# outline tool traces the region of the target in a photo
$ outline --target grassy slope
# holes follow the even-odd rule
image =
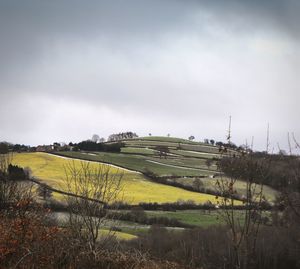
[[[121,149],[121,153],[136,154],[149,155],[153,155],[157,152],[155,150],[151,149],[144,148],[130,147],[125,147]]]
[[[205,144],[201,142],[191,141],[186,139],[173,137],[159,136],[149,136],[145,137],[140,137],[132,139],[130,140],[140,140],[155,141],[170,142],[177,143],[194,144],[198,145],[201,144],[205,145]]]
[[[203,227],[207,227],[213,225],[222,225],[226,224],[224,216],[224,212],[221,210],[214,210],[210,211],[206,210],[183,210],[174,212],[164,211],[145,211],[146,215],[150,217],[166,217],[172,219],[176,219],[184,223],[196,226]],[[245,212],[240,210],[234,210],[234,217],[239,220],[242,225],[245,218]],[[265,217],[270,217],[270,212],[266,211],[263,211],[262,214]]]
[[[156,202],[160,203],[169,202],[175,202],[180,199],[187,200],[193,200],[197,203],[203,203],[209,200],[214,203],[216,202],[215,197],[211,195],[194,193],[182,189],[156,183],[146,180],[143,175],[126,171],[122,171],[122,169],[112,168],[111,173],[119,173],[124,172],[123,189],[122,193],[120,195],[120,199],[132,204],[137,204],[140,202]],[[64,169],[64,165],[68,164],[70,160],[65,159],[55,156],[42,153],[22,153],[20,154],[15,154],[13,162],[14,163],[23,167],[30,167],[33,173],[33,175],[39,178],[55,188],[64,189],[64,183],[63,185],[65,174]],[[81,161],[75,160],[75,164],[79,166]],[[99,164],[91,164],[95,166]]]
[[[205,159],[219,156],[217,147],[190,141],[178,138],[166,137],[144,137],[122,141],[126,145],[121,149],[121,153],[116,153],[94,152],[93,155],[82,152],[67,152],[59,153],[66,156],[76,158],[110,163],[129,169],[139,171],[144,173],[149,171],[159,176],[173,176],[173,175],[185,177],[186,176],[207,176],[215,173],[216,166],[212,165],[208,170],[205,163]],[[160,158],[158,152],[155,150],[157,146],[163,146],[168,147],[170,154],[166,159]],[[178,150],[178,147],[188,147],[188,149],[193,151]],[[215,153],[206,153],[211,151]],[[198,152],[202,150],[206,152]]]
[[[154,147],[158,142],[166,146],[170,145],[173,147],[178,147],[181,149],[170,149],[170,153],[175,155],[174,156],[170,156],[166,159],[160,159],[156,156],[149,156],[147,159],[156,161],[161,163],[185,167],[191,167],[203,170],[199,174],[206,176],[217,173],[217,168],[214,161],[208,170],[206,163],[206,159],[220,158],[218,147],[202,143],[194,142],[188,140],[170,137],[144,137],[135,139],[128,141],[126,145],[130,142],[131,147],[138,144],[146,144],[149,146]],[[278,192],[268,186],[264,186],[264,195],[268,201],[273,202],[278,193]],[[204,187],[211,190],[215,190],[217,178],[214,179],[208,177],[201,179],[204,184]],[[238,180],[235,185],[235,188],[239,194],[244,194],[246,185],[245,181]],[[193,185],[193,178],[182,178],[176,180],[186,185]],[[184,176],[191,176],[190,171],[186,171]],[[183,174],[176,174],[176,171],[173,171],[172,175],[177,175],[181,176]],[[168,168],[172,171],[172,166]]]
[[[278,191],[275,190],[268,186],[264,186],[263,189],[263,194],[268,201],[270,202],[274,202],[277,195],[278,195]],[[216,189],[216,181],[221,179],[217,177],[215,178],[201,178],[202,183],[204,184],[203,187],[207,189],[214,190]],[[234,187],[238,194],[243,195],[245,195],[246,183],[246,182],[241,180],[237,180],[234,186]],[[176,181],[185,185],[193,185],[194,178],[180,178],[175,180]],[[226,177],[223,177],[223,180],[226,180]]]
[[[128,146],[135,146],[133,145],[144,147],[166,146],[176,148],[180,147],[181,149],[186,150],[200,151],[202,152],[213,153],[218,154],[219,152],[218,147],[216,146],[211,145],[197,142],[193,142],[188,140],[178,138],[168,137],[141,137],[143,138],[138,138],[124,141],[127,147]]]
[[[170,153],[177,154],[175,155],[180,155],[186,157],[192,157],[196,158],[205,159],[219,158],[220,156],[220,154],[213,154],[202,152],[191,151],[179,150],[170,150]]]
[[[156,136],[149,136],[145,137],[141,137],[133,139],[134,140],[141,140],[154,141],[171,142],[176,142],[174,143],[183,142],[189,143],[190,141],[185,139],[172,137]]]
[[[75,158],[86,160],[96,161],[109,163],[123,167],[129,169],[137,171],[144,172],[150,171],[160,176],[176,175],[181,176],[196,176],[207,175],[207,171],[203,170],[195,169],[183,169],[179,167],[170,167],[163,165],[152,163],[146,160],[154,160],[158,162],[167,163],[173,159],[168,159],[166,160],[158,158],[154,159],[145,156],[132,154],[112,153],[98,152],[94,155],[90,155],[85,153],[79,152],[61,152],[62,155]]]
[[[181,167],[193,168],[197,169],[201,169],[204,170],[200,173],[204,175],[208,174],[207,175],[214,173],[211,171],[216,171],[216,166],[214,165],[211,166],[209,171],[204,159],[189,158],[181,157],[177,157],[169,156],[171,157],[167,157],[167,159],[163,158],[153,157],[149,157],[148,160],[152,160],[160,163],[178,166]]]
[[[178,138],[168,137],[144,137],[124,141],[126,146],[121,150],[127,154],[119,153],[106,153],[102,152],[92,153],[95,155],[89,155],[85,153],[77,152],[64,152],[65,155],[89,160],[102,161],[139,171],[143,173],[149,171],[153,172],[159,176],[177,176],[182,177],[176,180],[187,185],[192,185],[194,179],[188,178],[187,177],[205,176],[202,181],[204,183],[204,187],[211,190],[215,190],[216,179],[210,179],[208,175],[217,174],[217,168],[214,161],[208,169],[206,162],[207,159],[220,158],[218,147],[201,143],[194,142]],[[154,149],[157,145],[161,145],[169,147],[171,155],[166,158],[160,158]],[[268,201],[273,201],[278,192],[269,187],[265,186],[264,190],[264,194]],[[244,194],[245,183],[242,181],[238,181],[235,186],[239,194]],[[187,150],[178,149],[179,146]]]
[[[213,225],[223,224],[226,222],[220,218],[218,213],[216,212],[218,211],[214,211],[208,212],[210,211],[196,210],[184,210],[180,211],[173,212],[159,211],[145,211],[148,216],[153,217],[162,217],[173,218],[187,224],[196,226],[207,227]]]

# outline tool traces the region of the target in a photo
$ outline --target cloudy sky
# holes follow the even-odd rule
[[[287,132],[293,133],[300,138],[299,116],[300,112],[300,51],[300,0],[214,0],[210,1],[192,0],[116,0],[112,1],[46,0],[0,0],[0,139],[16,143],[41,144],[57,141],[74,142],[89,138],[95,133],[105,137],[112,133],[131,130],[142,136],[147,134],[186,137],[193,134],[198,141],[206,138],[225,139],[229,116],[232,115],[232,140],[238,144],[243,144],[253,136],[255,149],[265,149],[268,121],[270,125],[270,140],[276,152],[278,142],[281,148],[287,148]]]

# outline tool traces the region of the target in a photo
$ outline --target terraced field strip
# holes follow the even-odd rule
[[[202,142],[193,141],[181,138],[172,137],[158,136],[149,136],[147,137],[142,137],[131,139],[133,141],[146,141],[158,141],[165,142],[182,143],[196,145],[208,145]]]
[[[194,151],[182,150],[170,150],[170,152],[175,154],[178,155],[185,157],[192,157],[194,158],[205,159],[219,158],[222,156],[219,154],[203,152]]]
[[[219,154],[219,150],[218,147],[205,145],[196,145],[180,144],[180,149],[190,151],[197,152],[201,152],[208,153]]]
[[[190,141],[185,139],[172,137],[155,136],[149,136],[147,137],[142,137],[131,139],[134,141],[153,141],[170,142],[177,143],[182,142],[189,143]]]
[[[124,145],[132,147],[138,146],[141,147],[150,147],[165,146],[167,147],[176,149],[179,145],[180,144],[172,142],[156,141],[138,140],[128,140],[123,142],[126,144]]]
[[[150,171],[160,176],[176,175],[181,176],[200,176],[202,175],[201,171],[197,170],[190,170],[179,168],[163,166],[158,164],[147,162],[148,156],[130,154],[114,153],[99,152],[95,153],[97,155],[90,155],[85,153],[79,152],[60,152],[59,154],[63,156],[85,160],[89,160],[106,163],[110,163],[124,168],[132,170],[139,171],[143,173]]]
[[[120,170],[125,171],[133,173],[137,173],[141,174],[141,172],[134,170],[122,167],[123,166],[120,166],[106,162],[97,161],[89,160],[89,156],[87,159],[83,159],[84,162],[85,161],[91,163],[97,164],[101,163],[101,164],[105,165],[119,169],[122,169]],[[71,157],[64,156],[59,154],[45,153],[46,154],[67,160],[71,160],[73,159],[78,160],[82,160],[82,159],[78,158],[78,159]],[[95,153],[88,153],[82,152],[81,154],[87,155],[90,156],[97,156],[97,154]]]
[[[206,171],[210,174],[217,172],[217,167],[214,162],[211,163],[209,167],[208,167],[205,159],[190,158],[180,157],[175,157],[161,158],[149,156],[147,159],[155,162],[164,164],[171,165],[171,167],[184,168],[189,168]]]
[[[172,140],[177,142],[171,142],[171,140],[167,140],[163,141],[156,139],[158,140],[143,139],[137,140],[139,139],[131,139],[133,140],[128,140],[124,141],[126,147],[149,147],[166,146],[176,154],[174,151],[178,150],[183,150],[195,152],[199,152],[206,153],[215,154],[218,156],[220,155],[219,150],[220,149],[216,146],[206,144],[202,144],[190,141],[189,141],[177,139]]]
[[[152,149],[142,147],[138,148],[140,147],[123,147],[125,148],[121,148],[121,153],[137,154],[146,155],[152,155],[157,154],[157,151],[156,151]]]
[[[209,201],[216,203],[215,195],[202,194],[189,191],[174,187],[152,182],[146,179],[143,175],[112,167],[110,172],[119,174],[124,173],[122,188],[122,192],[120,194],[118,199],[126,202],[130,204],[137,204],[141,202],[155,202],[160,203],[175,202],[179,200],[192,200],[199,204]],[[30,167],[33,173],[33,175],[51,187],[62,190],[66,190],[64,182],[65,174],[64,167],[73,159],[59,158],[58,156],[41,153],[22,153],[14,155],[13,163],[23,167]],[[80,167],[82,161],[78,160],[73,160],[76,166]],[[62,195],[58,195],[54,194],[54,198],[59,199],[63,199]],[[100,165],[97,163],[91,163],[92,166]],[[88,155],[86,156],[96,157]],[[105,164],[100,164],[101,165],[107,165]]]
[[[160,165],[174,168],[177,168],[189,170],[194,170],[203,172],[207,172],[203,169],[199,168],[195,168],[180,166],[172,165],[159,162],[151,160],[147,160],[145,161]]]

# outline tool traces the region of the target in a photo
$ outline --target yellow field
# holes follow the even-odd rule
[[[209,200],[214,203],[216,203],[216,198],[212,195],[195,193],[178,188],[152,182],[146,179],[140,174],[113,167],[109,170],[113,173],[124,173],[122,192],[119,198],[121,200],[131,204],[137,204],[141,202],[155,202],[160,203],[171,202],[175,202],[180,199],[183,200],[193,200],[197,203],[203,203]],[[32,171],[34,176],[51,186],[58,189],[64,190],[64,183],[65,173],[64,166],[71,162],[71,159],[67,159],[44,153],[16,153],[13,158],[13,163],[23,167],[29,167]],[[75,160],[75,165],[79,167],[82,161]],[[61,195],[55,194],[54,197],[60,199],[62,198]],[[95,166],[100,164],[93,163],[90,165]]]
[[[106,237],[109,236],[114,236],[117,238],[115,239],[122,240],[127,240],[125,241],[130,240],[138,238],[136,237],[138,236],[127,233],[116,231],[111,231],[103,229],[101,229],[100,232],[100,236]]]

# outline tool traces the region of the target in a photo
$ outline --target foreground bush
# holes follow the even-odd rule
[[[1,232],[0,237],[0,260],[1,268],[29,268],[33,267],[38,268],[52,268],[63,260],[63,258],[60,253],[62,249],[57,246],[64,247],[63,241],[66,234],[55,225],[51,224],[50,220],[47,216],[47,210],[34,204],[32,200],[28,199],[29,200],[21,200],[17,203],[13,205],[8,209],[0,213],[0,228]]]
[[[128,247],[131,247],[147,253],[159,259],[172,261],[190,268],[219,269],[220,268],[230,269],[235,268],[233,247],[229,230],[227,227],[210,227],[205,229],[201,228],[190,230],[186,230],[181,233],[168,231],[164,228],[157,226],[153,226],[149,233],[138,239],[127,243]],[[245,265],[243,256],[240,268],[247,269],[296,269],[300,268],[300,261],[299,257],[300,249],[300,231],[298,225],[289,225],[289,227],[282,226],[264,227],[260,229],[254,254],[251,258],[249,263]]]

